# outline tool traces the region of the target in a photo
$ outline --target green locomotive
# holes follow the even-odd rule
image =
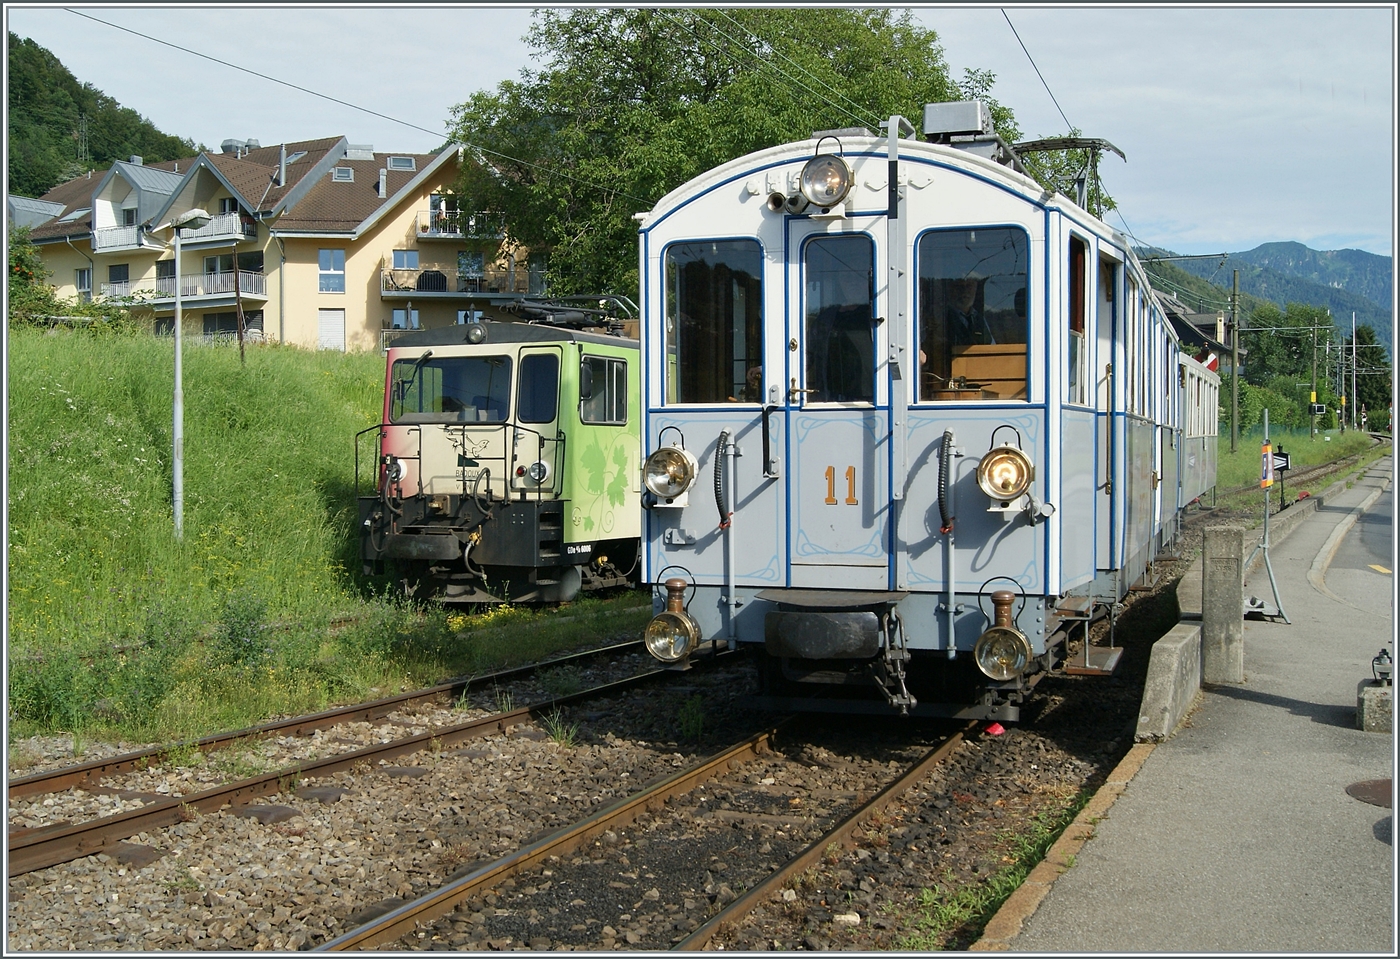
[[[358,495],[361,553],[366,575],[392,570],[407,593],[448,603],[565,602],[581,591],[633,583],[637,573],[640,529],[639,358],[638,341],[616,334],[621,325],[584,310],[535,310],[542,322],[479,322],[406,334],[388,346],[382,422],[356,436],[356,481],[359,494],[362,439],[377,433],[374,495]]]

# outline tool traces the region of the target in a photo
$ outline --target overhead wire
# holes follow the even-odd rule
[[[340,105],[355,110],[435,136],[443,136],[442,132],[429,129],[408,121],[239,65],[102,19],[72,8],[64,8],[70,13],[156,43]],[[615,187],[609,187],[580,178],[545,165],[522,159],[467,141],[456,141],[470,149],[539,171],[548,175],[563,178],[590,188],[650,205],[654,201],[633,195]]]
[[[1056,107],[1065,123],[1067,129],[1072,130],[1074,128],[1063,111],[1025,44],[1005,10],[1001,9],[1003,16],[1016,37],[1036,73]]]

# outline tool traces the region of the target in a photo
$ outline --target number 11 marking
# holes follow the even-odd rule
[[[836,497],[836,471],[834,466],[828,466],[825,471],[825,476],[827,483],[827,494],[825,500],[826,505],[837,505],[838,501]],[[859,505],[855,494],[856,484],[856,470],[855,466],[849,466],[846,471],[846,477],[848,489],[845,505]]]

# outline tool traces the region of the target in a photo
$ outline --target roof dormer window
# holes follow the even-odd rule
[[[347,167],[334,167],[331,172],[333,182],[354,182],[354,172],[353,168]]]
[[[390,156],[388,159],[388,169],[399,171],[416,171],[416,161],[414,157],[408,156]]]

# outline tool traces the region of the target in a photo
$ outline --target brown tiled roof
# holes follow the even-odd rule
[[[374,160],[339,160],[336,165],[354,170],[354,182],[334,182],[329,171],[290,209],[277,220],[276,228],[280,231],[328,232],[351,232],[381,208],[400,190],[440,156],[436,154],[374,153]],[[413,156],[416,167],[415,171],[387,170],[386,199],[378,196],[379,171],[388,167],[387,157],[392,156]]]
[[[270,211],[328,152],[344,138],[332,137],[286,144],[287,155],[291,157],[300,152],[304,152],[304,156],[288,164],[287,186],[279,187],[273,183],[280,161],[280,144],[251,151],[240,158],[221,153],[205,153],[208,160],[243,198],[250,212]]]

